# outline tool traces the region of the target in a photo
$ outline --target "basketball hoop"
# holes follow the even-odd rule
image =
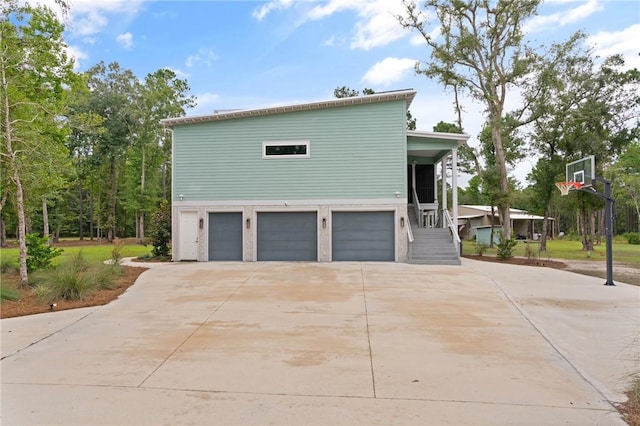
[[[561,192],[561,196],[565,196],[569,194],[570,190],[575,189],[573,190],[578,190],[581,188],[582,184],[579,182],[573,182],[570,181],[566,182],[556,182],[555,185],[560,191]]]

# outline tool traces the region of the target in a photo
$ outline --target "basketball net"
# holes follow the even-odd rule
[[[568,181],[570,182],[556,182],[555,185],[560,191],[561,192],[561,196],[567,196],[572,189],[577,190],[581,188],[582,184],[579,182],[574,182]]]

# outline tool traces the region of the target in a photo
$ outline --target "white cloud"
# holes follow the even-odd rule
[[[81,66],[81,62],[89,58],[88,54],[86,52],[82,51],[80,47],[69,45],[71,46],[67,46],[67,53],[68,57],[73,58],[74,62],[74,71],[78,71]]]
[[[273,0],[253,10],[253,15],[258,21],[262,21],[269,13],[275,10],[281,9],[285,9],[289,7],[293,4],[293,0]]]
[[[401,1],[379,0],[328,0],[319,3],[310,9],[307,8],[305,13],[300,22],[294,25],[298,26],[309,20],[320,20],[340,12],[348,11],[356,13],[357,19],[353,29],[353,34],[350,44],[351,48],[369,50],[373,48],[386,45],[407,35],[408,31],[404,30],[394,17],[403,13],[403,6]],[[273,0],[253,10],[253,16],[260,21],[273,11],[288,9],[294,4],[293,0]]]
[[[201,62],[208,67],[210,67],[214,61],[218,59],[218,57],[215,52],[211,49],[204,48],[200,48],[195,54],[188,56],[185,62],[185,67],[190,68]]]
[[[358,48],[366,50],[376,47],[386,45],[405,36],[409,33],[401,27],[395,16],[401,10],[392,10],[389,5],[398,5],[401,3],[389,2],[385,1],[370,2],[360,15],[363,19],[356,23],[354,37],[351,43],[351,48]]]
[[[98,11],[90,11],[85,14],[74,14],[71,22],[69,26],[73,34],[79,36],[87,36],[95,34],[99,32],[107,25],[108,21],[106,17]]]
[[[408,58],[402,58],[388,57],[383,60],[373,65],[365,74],[362,79],[363,82],[376,86],[387,86],[401,80],[407,73],[415,68],[416,60]]]
[[[539,15],[526,22],[524,26],[524,32],[527,33],[541,32],[584,20],[593,14],[604,9],[604,6],[597,0],[589,0],[586,2],[582,2],[574,8],[554,13],[550,15]]]
[[[336,38],[333,34],[330,38],[326,39],[323,43],[324,46],[333,46],[335,42]]]
[[[214,104],[219,101],[220,97],[218,94],[212,93],[202,93],[195,95],[196,99],[196,107],[192,111],[192,115],[204,115],[213,114],[214,110]]]
[[[423,35],[421,34],[414,34],[410,39],[410,44],[414,46],[426,46],[426,41]],[[436,27],[431,31],[427,34],[430,38],[435,39],[436,39],[441,35],[440,26]]]
[[[190,73],[183,71],[179,69],[167,66],[168,67],[162,67],[169,70],[175,73],[178,78],[184,79],[190,77],[191,75]]]
[[[393,2],[386,0],[330,0],[326,3],[316,6],[307,13],[307,19],[316,20],[322,19],[342,11],[352,11],[357,14],[358,19],[353,29],[354,33],[350,45],[352,49],[360,49],[369,50],[375,47],[384,46],[409,34],[399,24],[395,16],[403,13],[403,6],[401,2]]]
[[[66,17],[62,15],[62,10],[55,0],[33,0],[29,3],[47,6],[58,15],[59,20],[65,23],[72,35],[80,37],[88,36],[99,33],[108,26],[110,15],[118,15],[135,16],[141,11],[144,0],[69,0],[70,8]]]
[[[129,32],[121,34],[119,34],[116,38],[117,42],[124,48],[126,49],[130,49],[133,45],[133,35]]]
[[[598,55],[604,57],[616,54],[621,54],[625,59],[625,68],[629,69],[634,68],[640,69],[640,48],[637,41],[640,40],[640,24],[634,24],[622,30],[610,32],[605,31],[599,32],[587,38],[587,43],[593,47]]]

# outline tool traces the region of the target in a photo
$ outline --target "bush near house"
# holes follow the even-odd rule
[[[48,244],[48,237],[41,237],[37,234],[26,234],[27,257],[26,262],[28,271],[30,272],[45,269],[51,266],[52,260],[56,257],[62,254],[63,250],[52,246]]]
[[[622,235],[627,240],[628,244],[639,245],[640,245],[640,233],[634,232],[629,232]]]

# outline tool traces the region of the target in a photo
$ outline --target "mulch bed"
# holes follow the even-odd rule
[[[147,268],[123,266],[123,273],[117,280],[114,288],[96,291],[89,294],[80,300],[58,300],[54,309],[57,311],[85,307],[104,305],[117,298],[128,289]],[[28,287],[24,289],[19,289],[20,295],[20,300],[12,301],[3,300],[0,306],[0,318],[8,318],[47,312],[51,312],[50,304],[42,302]],[[15,277],[7,275],[7,279],[14,279],[18,283],[18,275],[16,271]]]
[[[499,258],[491,256],[465,255],[464,258],[481,261],[526,266],[549,267],[558,269],[562,269],[567,268],[567,265],[563,262],[545,259],[531,259],[520,257],[515,257],[507,260],[503,260]]]

